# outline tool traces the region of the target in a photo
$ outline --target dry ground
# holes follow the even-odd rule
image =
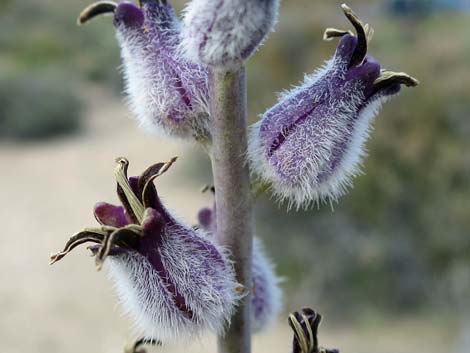
[[[125,154],[131,161],[131,172],[138,172],[151,163],[177,155],[182,156],[173,169],[158,181],[159,187],[168,204],[189,221],[194,223],[194,216],[199,206],[210,204],[210,197],[199,194],[192,184],[183,183],[186,177],[175,177],[182,165],[189,162],[194,149],[190,146],[180,147],[166,140],[160,140],[139,131],[120,103],[95,88],[87,93],[90,102],[86,131],[78,136],[48,143],[22,145],[0,142],[1,175],[0,192],[1,197],[0,216],[2,227],[0,257],[0,352],[11,353],[27,352],[50,353],[121,353],[123,344],[129,335],[129,323],[117,306],[111,286],[103,274],[95,272],[93,262],[84,249],[77,250],[62,262],[52,267],[48,265],[48,254],[61,248],[69,235],[85,226],[95,224],[91,213],[94,202],[100,200],[115,200],[113,179],[114,157]],[[344,352],[359,353],[396,353],[415,352],[440,353],[449,351],[449,332],[440,333],[440,326],[431,321],[409,319],[398,322],[384,322],[377,326],[338,328],[325,324],[322,338],[324,345],[338,347]],[[286,353],[290,351],[291,334],[283,321],[279,325],[254,341],[255,352]],[[171,352],[215,352],[214,338],[204,338],[190,347],[183,345],[156,350]]]

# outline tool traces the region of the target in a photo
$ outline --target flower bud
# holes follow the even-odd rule
[[[269,327],[275,322],[279,315],[282,305],[282,291],[279,285],[282,279],[277,276],[272,262],[267,256],[265,252],[264,247],[260,238],[254,236],[253,243],[253,251],[252,274],[253,285],[252,302],[252,328],[255,333],[262,331]]]
[[[185,11],[181,45],[188,58],[195,62],[211,66],[230,67],[238,65],[249,58],[262,43],[268,34],[273,28],[277,20],[279,4],[279,0],[232,0],[228,1],[212,0],[192,0],[188,5]]]
[[[74,236],[68,241],[63,251],[50,257],[52,263],[60,260],[77,246],[86,242],[96,243],[90,248],[95,256],[98,269],[104,264],[117,289],[118,295],[125,310],[134,321],[137,328],[146,337],[162,340],[180,339],[194,336],[206,328],[220,335],[239,299],[240,285],[236,282],[233,267],[224,250],[210,239],[182,223],[167,210],[162,203],[153,184],[153,179],[165,172],[174,161],[160,163],[150,167],[139,177],[127,178],[127,160],[120,158],[116,169],[117,189],[122,207],[100,202],[95,207],[95,217],[102,227],[88,228]]]
[[[203,67],[189,62],[178,53],[181,25],[171,5],[165,0],[141,0],[141,8],[126,0],[117,4],[107,1],[103,1],[93,4],[83,11],[79,18],[81,24],[100,14],[112,13],[121,51],[126,92],[129,106],[142,126],[148,130],[174,137],[189,139],[193,138],[203,143],[210,142],[207,71]]]
[[[360,164],[365,154],[364,145],[370,132],[371,124],[384,102],[399,92],[401,83],[407,86],[415,86],[419,83],[409,75],[383,70],[378,62],[367,54],[368,41],[372,38],[372,29],[361,22],[347,6],[343,5],[344,12],[357,31],[357,36],[348,31],[329,29],[325,32],[325,39],[341,38],[334,57],[322,68],[312,75],[307,76],[301,85],[281,95],[277,104],[262,115],[261,120],[252,126],[249,138],[249,157],[253,172],[264,181],[270,184],[273,192],[281,201],[287,200],[290,206],[294,205],[298,207],[326,199],[335,200],[346,192],[351,185],[353,177],[360,173]]]
[[[252,331],[256,333],[264,330],[273,324],[277,318],[281,309],[282,303],[282,292],[279,285],[282,280],[276,275],[274,266],[266,254],[261,239],[255,237],[253,241],[252,280],[253,281],[251,302],[252,304]],[[199,227],[208,232],[211,238],[216,231],[216,222],[215,205],[212,209],[208,208],[201,209],[198,214]]]

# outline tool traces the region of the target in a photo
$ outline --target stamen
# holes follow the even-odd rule
[[[144,207],[137,196],[134,193],[129,183],[127,175],[127,170],[129,163],[126,158],[121,157],[116,159],[117,166],[115,170],[115,175],[118,186],[118,195],[126,209],[135,223],[141,224],[143,217],[144,211]]]
[[[107,15],[113,14],[117,7],[117,3],[110,1],[99,1],[92,4],[85,8],[80,14],[77,20],[77,25],[82,25],[84,24],[93,18],[98,16]]]
[[[361,65],[367,53],[367,37],[366,33],[365,26],[353,11],[346,4],[342,4],[341,6],[345,15],[352,24],[357,32],[358,42],[351,59],[350,67]]]
[[[50,260],[50,265],[51,265],[62,259],[64,257],[76,247],[80,245],[88,242],[101,243],[105,237],[111,231],[101,228],[89,228],[76,234],[69,239],[66,244],[64,248],[61,252],[51,255]]]
[[[286,138],[301,124],[302,124],[310,117],[313,112],[318,106],[322,104],[322,101],[321,101],[294,121],[293,123],[288,126],[283,128],[274,141],[273,141],[267,154],[270,159],[275,151],[279,149],[281,145],[285,142]]]
[[[327,28],[324,33],[323,38],[323,40],[328,41],[330,41],[336,38],[341,37],[348,34],[353,35],[353,33],[349,30],[342,30],[334,28]]]

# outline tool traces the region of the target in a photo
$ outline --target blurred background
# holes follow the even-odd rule
[[[403,94],[384,107],[367,146],[370,153],[363,166],[366,174],[356,179],[354,189],[331,208],[328,204],[313,210],[287,213],[266,196],[256,206],[257,232],[276,261],[279,274],[285,278],[285,313],[306,305],[316,308],[325,318],[320,334],[322,345],[340,348],[343,353],[470,352],[470,2],[466,0],[426,0],[350,1],[349,5],[376,30],[369,52],[387,68],[412,74],[422,82],[417,89],[404,89]],[[119,54],[111,19],[105,17],[79,29],[74,22],[80,10],[91,2],[87,0],[0,0],[0,160],[2,166],[0,220],[2,224],[0,258],[0,352],[78,352],[120,352],[126,339],[132,337],[129,323],[116,305],[112,286],[103,273],[96,273],[93,262],[82,248],[54,267],[47,266],[49,253],[59,250],[71,234],[93,222],[92,205],[99,200],[115,201],[113,176],[114,156],[128,156],[134,175],[150,164],[179,154],[180,159],[169,175],[158,180],[160,192],[169,206],[193,224],[198,209],[212,204],[211,196],[198,192],[201,186],[211,182],[210,164],[203,151],[141,132],[123,102]],[[276,93],[296,83],[334,54],[336,43],[321,41],[324,27],[350,28],[340,10],[340,1],[284,0],[277,29],[260,52],[248,63],[249,107],[251,121],[275,102]],[[283,316],[274,328],[254,340],[254,352],[290,353],[291,333]],[[154,351],[216,352],[212,337],[205,337],[191,346],[174,346]],[[179,11],[185,2],[177,0],[174,4]]]

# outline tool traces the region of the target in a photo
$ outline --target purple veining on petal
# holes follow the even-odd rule
[[[267,154],[269,158],[273,155],[273,154],[283,143],[295,129],[305,122],[307,118],[311,115],[315,108],[315,106],[308,111],[303,114],[294,122],[290,125],[282,129],[271,145]]]
[[[215,6],[212,20],[206,31],[204,32],[204,36],[199,46],[199,51],[201,52],[204,50],[208,40],[209,35],[208,34],[212,32],[214,26],[217,20],[217,13],[223,5],[225,1],[226,0],[220,0],[218,4]]]
[[[187,91],[183,85],[182,81],[178,74],[174,73],[176,78],[176,80],[175,87],[178,92],[180,95],[183,102],[188,108],[188,109],[192,110],[192,105]]]
[[[296,120],[302,115],[312,111],[319,102],[313,98],[316,91],[323,91],[320,89],[323,85],[322,81],[307,89],[307,90],[298,92],[290,98],[288,102],[277,104],[266,113],[260,128],[260,137],[262,141],[264,141],[266,147],[270,147],[274,144],[278,137],[280,132],[295,124]],[[265,153],[269,154],[269,148]],[[323,100],[324,97],[317,98]]]
[[[143,222],[144,235],[140,242],[138,251],[147,258],[159,275],[164,285],[172,297],[176,306],[188,319],[192,319],[194,315],[191,309],[187,306],[185,298],[178,291],[162,261],[161,248],[163,244],[163,237],[166,236],[165,229],[165,222],[163,217],[155,209],[146,209],[146,217]]]
[[[204,85],[196,81],[196,77],[192,75],[188,78],[193,81],[190,83],[183,82],[183,78],[179,73],[185,70],[198,70],[198,66],[186,62],[176,54],[179,35],[177,27],[177,19],[172,6],[168,4],[164,5],[154,1],[145,1],[143,6],[146,16],[146,21],[148,29],[148,35],[151,40],[152,46],[147,50],[152,50],[156,56],[155,60],[164,62],[160,64],[163,68],[168,65],[169,75],[173,88],[180,97],[182,102],[188,110],[193,110],[192,98],[190,92],[186,87],[186,84],[191,84]],[[169,117],[177,121],[182,119],[179,115],[173,112],[169,114]],[[175,107],[174,111],[180,111],[181,107]]]

